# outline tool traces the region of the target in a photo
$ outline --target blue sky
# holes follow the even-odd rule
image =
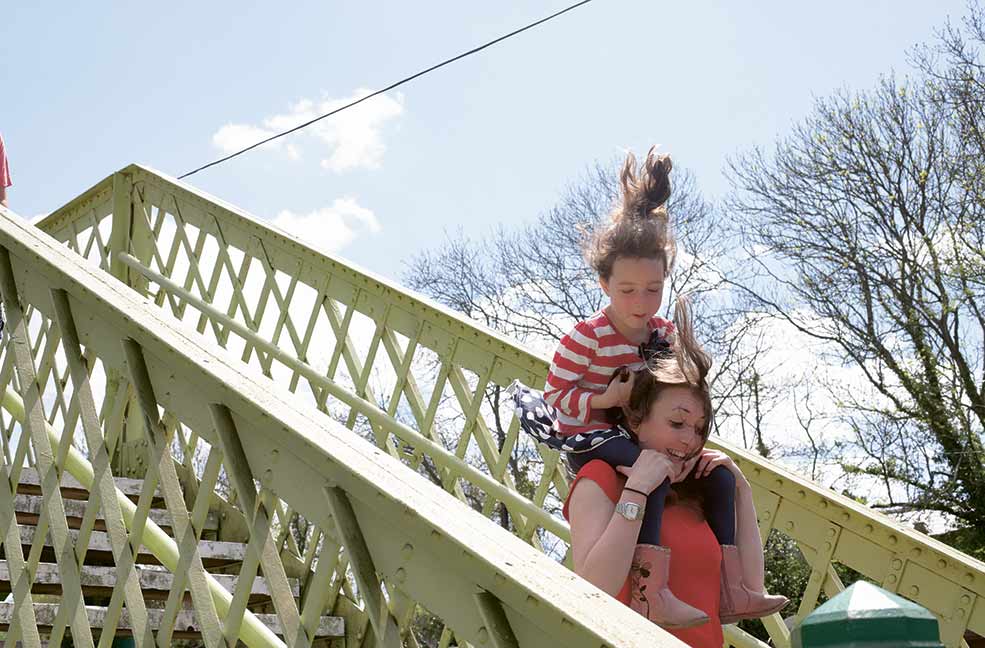
[[[408,258],[459,227],[476,238],[498,224],[516,224],[536,218],[587,165],[656,143],[696,174],[700,187],[714,198],[727,188],[721,173],[725,158],[758,143],[767,145],[810,111],[813,99],[839,88],[865,89],[890,69],[906,72],[906,51],[965,10],[964,0],[800,3],[769,1],[752,3],[597,0],[574,12],[410,84],[345,116],[189,178],[190,183],[320,243],[363,267],[396,279]],[[378,2],[268,3],[11,3],[0,22],[0,122],[12,168],[11,208],[28,218],[51,211],[118,168],[137,161],[176,176],[222,155],[223,150],[356,95],[362,89],[374,89],[566,6],[569,2]]]

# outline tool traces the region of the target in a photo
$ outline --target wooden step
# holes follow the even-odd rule
[[[202,540],[197,547],[205,567],[215,567],[243,561],[246,555],[246,545],[242,543]],[[109,534],[104,531],[93,531],[90,536],[88,549],[85,560],[85,564],[114,564]],[[37,529],[33,526],[22,526],[20,530],[21,541],[26,550],[36,541]],[[137,563],[156,564],[158,560],[142,545],[137,556]],[[46,549],[42,554],[42,560],[53,562],[53,546],[49,533],[44,539]],[[74,542],[78,542],[78,530],[70,530]]]
[[[192,639],[200,636],[200,627],[192,609],[185,609],[178,613],[175,625],[174,639]],[[314,635],[319,638],[344,637],[344,620],[340,617],[322,616]],[[34,607],[38,628],[50,628],[54,622],[59,605],[55,603],[35,603]],[[108,608],[96,606],[85,606],[89,622],[94,631],[103,627]],[[0,629],[6,630],[14,617],[14,602],[0,603]],[[278,635],[283,636],[279,620],[276,614],[254,614],[257,618],[273,632]],[[159,627],[165,610],[158,608],[147,608],[148,617],[152,629],[156,631]],[[118,631],[125,632],[132,629],[127,611],[124,607],[117,627]]]
[[[25,467],[21,471],[18,481],[17,493],[32,495],[42,495],[39,472],[33,468]],[[60,487],[62,495],[65,499],[87,500],[90,492],[68,472],[63,472]],[[141,493],[144,480],[114,477],[115,487],[132,500],[136,501]],[[157,488],[154,497],[155,502],[163,503],[163,496]]]
[[[18,494],[14,496],[14,509],[17,514],[17,520],[19,524],[33,526],[37,524],[44,504],[44,499],[39,495]],[[79,528],[88,503],[84,500],[63,499],[68,527],[75,529]],[[159,509],[150,509],[148,518],[164,529],[170,530],[172,522],[171,515],[167,510]],[[209,512],[205,519],[204,530],[209,531],[216,531],[218,527],[218,520],[214,512]],[[105,530],[105,525],[99,513],[95,527],[100,530]]]
[[[159,566],[136,565],[136,571],[145,599],[166,599],[172,589],[174,578],[172,573]],[[83,565],[80,576],[85,596],[109,596],[117,581],[117,568],[113,566],[105,566]],[[47,594],[61,594],[61,579],[57,564],[51,563],[39,563],[31,592]],[[255,577],[252,588],[250,602],[255,603],[270,597],[271,593],[264,578]],[[10,583],[11,579],[7,561],[0,559],[0,593],[5,594],[11,592]],[[234,575],[212,574],[213,578],[232,594],[239,578]],[[292,594],[296,599],[300,594],[298,579],[288,579]]]

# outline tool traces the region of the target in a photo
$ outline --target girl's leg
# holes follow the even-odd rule
[[[639,457],[640,448],[628,438],[614,438],[588,452],[572,454],[572,466],[576,461],[580,462],[578,468],[594,459],[601,459],[614,468],[618,466],[631,467]],[[638,543],[645,544],[659,545],[661,525],[665,499],[670,489],[670,482],[669,477],[648,496],[642,524],[638,538]]]
[[[736,520],[735,501],[736,481],[734,476],[725,466],[717,466],[705,477],[696,480],[700,486],[704,501],[704,509],[708,522],[720,545],[734,545],[736,536]]]

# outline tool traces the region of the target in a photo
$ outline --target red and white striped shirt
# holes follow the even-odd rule
[[[558,409],[559,434],[566,436],[608,429],[612,426],[606,418],[604,409],[593,409],[591,405],[593,396],[605,391],[613,374],[624,365],[635,371],[643,366],[636,346],[616,329],[604,311],[600,310],[588,319],[577,324],[572,331],[562,338],[555,353],[543,395],[546,402]],[[669,338],[675,329],[670,321],[654,315],[649,322],[650,332],[659,331],[662,337]]]

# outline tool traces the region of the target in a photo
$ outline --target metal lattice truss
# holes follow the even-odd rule
[[[537,387],[546,378],[547,362],[520,346],[408,291],[324,254],[242,212],[184,184],[143,167],[131,166],[105,180],[37,225],[103,271],[127,285],[131,301],[206,350],[222,346],[260,399],[301,415],[320,410],[411,469],[403,487],[416,492],[427,480],[442,488],[478,514],[451,516],[458,529],[485,521],[478,536],[502,537],[490,520],[557,560],[565,559],[571,536],[557,509],[567,493],[567,480],[555,453],[541,451],[522,436],[500,390],[515,379]],[[211,577],[197,566],[194,549],[209,511],[228,513],[226,527],[253,548],[237,582],[244,583],[258,572],[283,571],[301,582],[300,609],[285,588],[275,611],[284,628],[303,628],[310,640],[312,624],[324,613],[345,617],[349,642],[397,636],[414,646],[424,616],[436,614],[440,647],[463,641],[512,645],[489,628],[504,628],[523,644],[514,616],[551,606],[544,632],[572,624],[537,586],[508,604],[494,584],[519,596],[528,566],[520,559],[496,566],[494,581],[483,581],[495,560],[480,553],[462,563],[485,593],[477,599],[451,587],[435,600],[411,583],[433,577],[432,590],[445,590],[446,567],[458,562],[463,538],[443,532],[412,541],[408,523],[416,514],[405,493],[388,490],[389,468],[380,467],[378,483],[361,481],[355,491],[336,474],[347,448],[324,447],[328,440],[298,427],[297,439],[260,411],[253,420],[229,405],[200,405],[212,413],[201,422],[165,398],[204,398],[166,378],[140,382],[127,367],[140,364],[141,349],[119,345],[106,357],[89,349],[80,359],[80,375],[104,375],[95,404],[100,437],[85,435],[85,448],[103,445],[109,458],[88,453],[88,462],[161,484],[169,512],[180,508],[172,528],[192,599],[205,600]],[[845,564],[888,589],[920,603],[940,616],[946,645],[957,647],[966,628],[985,634],[985,565],[742,450],[718,443],[737,460],[753,485],[763,538],[773,530],[793,539],[812,568],[797,618],[812,612],[822,591],[829,596],[843,588],[833,565]],[[51,359],[66,345],[57,316],[36,305],[37,329],[25,326],[32,346],[23,353],[46,387],[38,415],[65,440],[67,425],[85,416],[75,391],[64,393],[71,367]],[[40,465],[41,441],[14,443],[15,430],[29,417],[4,421],[8,466]],[[312,485],[300,487],[305,454],[291,454],[291,444],[324,462]],[[789,646],[788,628],[778,616],[763,620],[775,646]],[[384,556],[373,544],[378,534],[398,537],[397,557]],[[725,633],[731,646],[763,645],[730,625]],[[4,385],[22,380],[7,352],[3,366]],[[244,584],[228,610],[246,620]],[[92,497],[107,498],[113,479],[107,477],[91,488]],[[226,637],[231,623],[198,602],[194,613],[219,618]],[[113,592],[115,607],[131,603],[123,586]],[[81,628],[85,619],[65,613],[61,624]],[[586,621],[579,636],[601,636],[601,630]],[[367,512],[393,500],[393,515]],[[163,350],[155,359],[161,370],[173,364]],[[442,559],[430,566],[420,555],[421,548]],[[183,486],[187,509],[177,499]]]
[[[68,631],[75,645],[110,645],[116,635],[131,633],[139,646],[168,646],[180,639],[208,646],[306,646],[344,640],[346,645],[417,646],[417,635],[427,630],[463,645],[524,646],[610,646],[681,645],[624,607],[607,599],[562,566],[401,464],[432,461],[433,448],[426,446],[418,459],[397,436],[398,426],[385,410],[367,411],[368,429],[390,453],[366,442],[267,376],[278,377],[277,359],[288,356],[260,338],[250,339],[252,357],[227,352],[175,318],[193,312],[194,302],[158,294],[163,310],[140,294],[142,287],[126,270],[134,257],[109,254],[120,230],[131,233],[130,206],[119,205],[106,244],[99,223],[77,234],[102,268],[0,208],[0,288],[7,317],[0,358],[2,476],[0,480],[0,534],[4,555],[0,578],[14,594],[0,611],[8,645],[57,644]],[[561,533],[565,527],[537,506],[446,450],[434,469],[451,483],[466,472],[481,485],[467,489],[497,492],[527,519],[542,519]],[[237,327],[213,320],[208,329],[232,347]],[[326,377],[312,393],[325,400],[346,390]],[[298,292],[272,282],[260,292],[266,299]],[[349,364],[358,356],[351,346],[336,355]],[[475,381],[455,365],[448,374]],[[131,184],[123,196],[137,195],[140,186]],[[249,299],[247,283],[235,299]],[[339,320],[340,339],[351,325]],[[292,327],[281,310],[282,329]]]

